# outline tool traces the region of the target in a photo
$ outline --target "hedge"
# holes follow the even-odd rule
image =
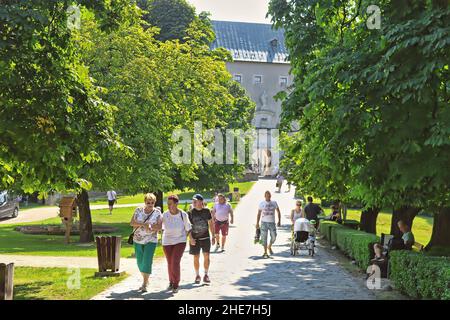
[[[424,299],[435,299],[450,300],[450,257],[432,257],[419,253],[408,251],[393,251],[390,256],[390,278],[395,288],[405,294],[414,298]]]
[[[335,245],[347,255],[355,260],[360,268],[366,269],[370,263],[371,255],[370,247],[374,242],[379,242],[379,238],[375,235],[349,228],[331,221],[323,221],[320,225],[320,233],[333,245]]]

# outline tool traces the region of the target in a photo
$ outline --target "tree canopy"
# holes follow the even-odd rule
[[[380,29],[369,28],[367,20],[372,18],[367,9],[373,2],[361,0],[338,1],[320,0],[303,0],[297,1],[271,0],[269,11],[276,26],[284,28],[295,80],[293,92],[284,100],[282,120],[285,128],[294,120],[300,120],[300,131],[282,139],[286,154],[283,166],[290,168],[291,178],[303,192],[350,201],[359,200],[366,208],[381,207],[417,207],[437,212],[450,204],[450,114],[448,89],[449,85],[449,9],[447,1],[425,1],[415,2],[399,0],[376,1],[381,13]]]
[[[156,38],[161,41],[172,40],[183,40],[187,35],[187,30],[191,24],[196,20],[197,16],[194,7],[185,0],[139,0],[138,5],[147,12],[143,17],[145,21],[149,23],[149,25],[158,27],[160,31]]]

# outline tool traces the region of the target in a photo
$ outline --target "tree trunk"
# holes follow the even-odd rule
[[[160,207],[162,212],[164,212],[163,198],[164,196],[163,191],[157,191],[156,193],[155,191],[156,198],[157,198],[155,206],[158,207]]]
[[[80,239],[80,243],[86,243],[93,242],[94,240],[91,214],[89,202],[89,196],[87,191],[83,189],[77,196],[77,203],[79,211],[79,217]]]
[[[390,234],[397,238],[401,237],[403,235],[402,234],[399,229],[397,223],[401,220],[407,224],[410,228],[412,228],[414,217],[419,213],[421,209],[419,208],[408,206],[404,206],[397,209],[394,209],[393,211],[391,223],[391,229]]]
[[[431,239],[429,243],[426,247],[426,251],[430,249],[434,246],[445,247],[450,247],[450,206],[445,208],[441,208],[439,212],[434,214],[433,229]]]
[[[346,205],[342,203],[341,206],[341,217],[344,222],[347,220],[347,207]]]
[[[369,209],[362,211],[361,215],[360,224],[360,230],[364,231],[368,233],[376,234],[376,227],[377,219],[380,209],[378,208],[369,208]]]

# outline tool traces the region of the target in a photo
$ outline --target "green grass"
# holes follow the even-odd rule
[[[431,238],[433,223],[433,218],[426,216],[416,216],[414,220],[413,225],[412,231],[415,237],[416,241],[424,245],[427,245]],[[381,233],[390,234],[390,230],[391,224],[392,214],[388,212],[383,211],[379,213],[377,220],[377,235],[381,236]],[[361,211],[349,209],[347,212],[347,219],[360,221]],[[324,209],[328,214],[332,211],[328,209]]]
[[[73,256],[96,257],[97,253],[96,248],[94,243],[81,245],[78,241],[79,236],[75,235],[71,237],[72,243],[65,245],[63,236],[49,235],[27,235],[13,230],[15,227],[21,225],[28,225],[51,224],[60,225],[61,221],[60,218],[52,218],[38,222],[9,225],[0,225],[0,254],[38,255],[43,256]],[[126,242],[132,230],[129,224],[135,208],[131,207],[127,208],[116,208],[111,216],[106,209],[92,211],[92,215],[93,223],[98,224],[106,225],[118,228],[119,231],[110,235],[118,235],[122,236],[122,244],[121,257],[130,257],[134,251],[132,247]],[[163,256],[162,249],[159,245],[154,256]]]
[[[20,211],[25,211],[30,209],[39,208],[52,207],[48,205],[42,205],[44,204],[40,203],[29,202],[28,205],[24,205],[23,203],[19,204]]]
[[[126,275],[118,277],[98,278],[94,278],[95,269],[80,269],[80,281],[79,279],[80,288],[71,289],[68,285],[77,283],[71,280],[76,273],[65,268],[48,268],[26,267],[15,267],[14,274],[14,300],[85,300],[89,299],[103,291],[109,287],[125,279]]]
[[[197,193],[201,193],[206,199],[210,199],[214,196],[214,192],[210,191],[201,191],[187,190],[183,191],[179,190],[175,190],[173,191],[164,193],[164,198],[171,194],[175,194],[179,196],[180,200],[191,200],[193,196]],[[143,201],[144,194],[138,194],[134,195],[128,195],[118,196],[118,204],[131,204],[144,202]],[[256,182],[253,181],[249,182],[245,182],[229,184],[231,192],[234,187],[239,187],[241,196],[244,196],[251,188]],[[105,205],[109,202],[107,202],[106,196],[103,198],[98,198],[90,202],[91,204],[96,205]]]
[[[12,224],[0,225],[0,254],[34,255],[41,256],[69,256],[96,257],[97,253],[95,243],[85,244],[78,243],[79,236],[73,234],[70,244],[64,244],[64,237],[55,235],[28,235],[15,231],[14,228],[21,225],[32,225],[49,224],[58,225],[62,224],[60,218],[57,217],[33,223]],[[107,209],[96,210],[92,210],[92,219],[94,224],[106,225],[116,227],[118,231],[108,235],[115,235],[122,236],[122,242],[121,257],[130,257],[134,252],[134,248],[127,243],[128,237],[132,230],[129,224],[135,208],[133,207],[127,207],[123,208],[115,208],[112,216]],[[245,194],[249,190],[254,183],[238,184]],[[158,246],[155,253],[155,257],[163,257],[163,252],[162,247]],[[180,208],[186,211],[189,205],[180,204]],[[237,203],[232,201],[231,204],[234,208]],[[207,206],[212,207],[213,203],[211,201]]]

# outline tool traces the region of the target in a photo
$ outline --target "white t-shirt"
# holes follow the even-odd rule
[[[162,217],[163,227],[162,244],[163,246],[170,245],[175,245],[179,243],[185,243],[187,240],[187,234],[192,228],[189,218],[187,213],[179,209],[179,214],[173,215],[168,211],[164,212]]]
[[[107,191],[107,197],[109,201],[115,200],[116,199],[116,195],[117,195],[115,191]]]
[[[228,220],[230,211],[231,211],[231,206],[229,203],[219,204],[221,203],[216,203],[213,208],[215,213],[215,219],[222,222]]]
[[[261,221],[264,222],[268,222],[275,223],[275,211],[278,207],[278,205],[276,201],[262,201],[259,206],[259,208],[261,211]]]
[[[138,244],[146,244],[150,242],[157,243],[158,241],[158,231],[146,231],[145,227],[139,227],[134,234],[133,241]],[[134,217],[135,221],[139,223],[143,223],[148,224],[156,224],[162,216],[161,212],[155,208],[151,217],[146,221],[145,221],[151,213],[146,214],[143,207],[140,207],[135,210]]]

